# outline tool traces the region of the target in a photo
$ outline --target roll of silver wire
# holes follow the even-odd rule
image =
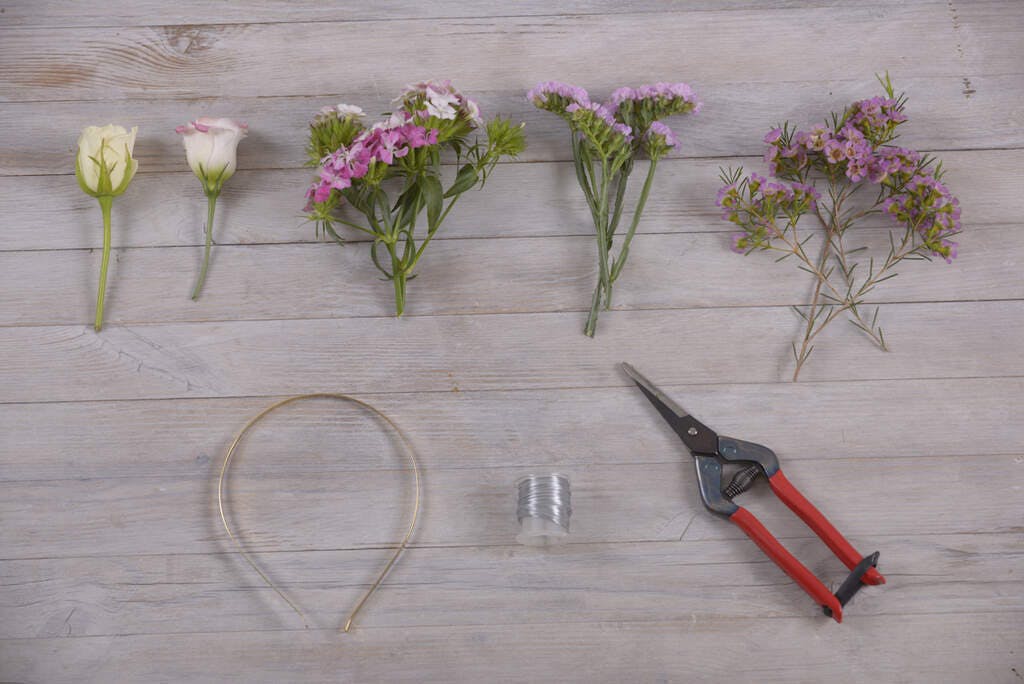
[[[570,483],[568,477],[560,474],[530,475],[517,480],[518,503],[516,515],[521,528],[516,540],[523,544],[531,546],[545,546],[560,543],[569,534],[570,518],[572,512]]]

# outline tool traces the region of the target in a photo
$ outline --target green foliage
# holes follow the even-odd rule
[[[323,158],[343,146],[348,146],[366,128],[356,116],[327,116],[319,115],[310,125],[310,138],[307,147],[307,165],[313,167],[318,166]]]
[[[407,281],[415,277],[414,270],[428,245],[461,195],[476,187],[482,187],[501,158],[514,157],[525,149],[524,123],[514,124],[507,119],[495,118],[485,125],[486,138],[467,141],[473,125],[461,114],[454,120],[429,119],[429,126],[437,125],[439,143],[412,149],[389,164],[372,160],[365,176],[353,182],[350,187],[332,193],[326,202],[311,204],[308,217],[316,223],[318,235],[321,230],[339,242],[344,242],[335,226],[344,225],[372,236],[371,259],[382,275],[394,283],[397,315],[404,312]],[[355,120],[336,119],[323,126],[311,125],[310,158],[318,161],[343,145],[348,145],[362,129]],[[445,149],[453,152],[456,171],[446,188],[447,166],[442,164],[442,153]],[[365,224],[344,217],[353,210],[363,215]],[[418,219],[425,211],[427,231],[417,230]],[[406,106],[420,107],[422,103],[412,102]]]

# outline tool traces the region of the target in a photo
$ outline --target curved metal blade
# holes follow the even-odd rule
[[[718,454],[718,437],[715,432],[691,416],[687,412],[628,363],[622,362],[622,368],[635,383],[692,452],[703,454]]]

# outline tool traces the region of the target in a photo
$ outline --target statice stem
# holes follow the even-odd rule
[[[103,324],[105,295],[109,260],[111,249],[111,212],[113,197],[109,196],[100,196],[98,199],[101,209],[103,224],[103,247],[97,299],[96,314],[94,328],[97,332],[101,330]]]
[[[610,244],[608,231],[609,223],[609,206],[610,166],[607,159],[602,159],[600,189],[597,199],[597,219],[595,226],[597,236],[598,250],[599,280],[594,293],[591,310],[584,331],[587,336],[594,337],[603,293],[610,292],[611,287],[609,262]],[[609,298],[606,308],[611,307]]]
[[[645,207],[651,188],[657,165],[657,159],[652,159],[639,197],[634,212],[630,226],[627,232],[618,256],[613,264],[610,276],[611,283],[615,282],[619,276],[629,254],[629,248],[638,226],[640,218]]]
[[[205,281],[208,269],[212,243],[212,232],[217,196],[216,192],[207,194],[208,202],[208,214],[205,229],[205,240],[204,255],[200,273],[191,296],[193,301],[197,301]]]

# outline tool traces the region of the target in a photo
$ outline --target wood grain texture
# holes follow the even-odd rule
[[[802,593],[754,547],[727,540],[607,544],[574,544],[544,553],[517,546],[413,548],[394,572],[359,624],[359,631],[370,628],[428,627],[437,623],[439,603],[449,605],[445,618],[455,625],[543,625],[551,619],[544,606],[556,607],[568,631],[601,621],[655,622],[685,618],[743,618],[753,612],[768,618],[809,617],[815,609],[801,600]],[[302,622],[238,558],[215,554],[114,556],[0,561],[0,577],[16,579],[0,589],[11,619],[0,625],[1,639],[113,636],[120,634],[172,634],[190,632],[195,614],[205,615],[207,628],[220,632],[303,628]],[[897,616],[910,612],[940,615],[982,610],[993,615],[1024,611],[1015,571],[1024,559],[1024,534],[959,535],[873,536],[874,542],[897,550],[887,555],[886,574],[900,585],[859,594],[848,612],[853,623],[867,616]],[[313,627],[336,629],[345,609],[357,600],[387,552],[379,549],[259,553],[257,559],[308,614]],[[839,578],[843,571],[815,539],[790,539],[785,543],[824,577]],[[549,581],[572,567],[572,582],[554,596]],[[964,572],[971,573],[972,582],[959,581]],[[939,599],[935,587],[947,589]]]
[[[435,238],[593,236],[593,226],[569,163],[504,164],[492,174],[486,190],[464,195]],[[81,192],[72,176],[59,177],[6,177],[0,183],[8,191],[0,195],[0,210],[11,222],[0,236],[0,251],[100,248],[103,234],[97,225],[99,212],[96,201]],[[313,174],[308,169],[241,171],[226,185],[218,204],[214,239],[221,245],[317,242],[314,227],[301,216],[303,194]],[[116,248],[201,245],[205,206],[200,186],[191,172],[140,173],[115,204],[112,243]],[[729,224],[720,219],[720,211],[710,199],[721,185],[718,176],[720,167],[738,166],[764,171],[761,158],[734,157],[708,160],[666,160],[659,163],[654,188],[637,231],[644,233],[732,232]],[[1013,222],[1008,218],[1024,212],[1024,199],[1017,191],[1015,172],[1024,165],[1023,150],[946,151],[939,155],[947,167],[947,182],[970,207],[964,219],[970,230]],[[23,198],[40,192],[45,185],[51,201],[40,204],[27,204]],[[887,220],[873,217],[862,225],[877,227],[890,226]],[[342,227],[345,238],[358,242],[366,236]],[[175,149],[175,164],[184,166]],[[635,183],[629,188],[634,195],[638,190]]]
[[[724,678],[765,682],[812,681],[815,672],[828,672],[834,681],[952,681],[961,676],[987,681],[1013,682],[1019,670],[1019,614],[865,616],[849,619],[841,630],[820,622],[812,632],[806,625],[816,618],[728,617],[694,615],[663,622],[595,622],[577,626],[561,624],[364,629],[340,638],[336,630],[146,635],[0,641],[0,656],[14,679],[55,682],[120,679],[139,682],[161,677],[177,681],[218,682],[235,678],[243,671],[248,681],[277,682],[287,678],[313,682],[366,681],[419,682],[453,676],[468,681],[514,682],[547,678],[556,667],[568,682],[621,681],[720,681]],[[729,658],[722,650],[742,634],[746,658]],[[76,663],[74,671],[61,664]]]
[[[394,312],[393,290],[372,264],[367,243],[352,243],[341,249],[333,243],[217,248],[201,307],[187,296],[200,266],[201,248],[128,249],[118,251],[110,276],[117,278],[106,320],[127,325],[152,321],[200,321],[315,318],[386,317]],[[433,244],[416,271],[417,279],[410,286],[409,316],[574,311],[587,311],[597,275],[591,236],[493,240],[489,238],[444,241]],[[671,309],[793,305],[806,304],[813,281],[809,275],[769,254],[737,255],[730,251],[728,233],[645,235],[631,246],[629,265],[616,285],[615,309]],[[883,284],[865,298],[864,302],[972,301],[1024,297],[1024,281],[1018,277],[1024,260],[1024,247],[1017,239],[1018,225],[971,229],[958,240],[963,254],[953,269],[942,262],[908,262],[899,267],[900,279]],[[0,309],[0,323],[20,325],[86,324],[94,300],[93,288],[102,255],[97,251],[0,252]],[[863,230],[851,242],[884,259],[889,247],[888,229]],[[293,276],[305,268],[331,275],[314,286]],[[45,268],[53,269],[54,276],[31,290],[21,286]],[[991,286],[993,278],[1005,284],[997,290]],[[1003,249],[998,260],[990,256]]]
[[[12,529],[3,532],[4,552],[10,558],[179,553],[217,553],[233,549],[220,525],[212,476],[195,478],[122,478],[1,483],[0,510]],[[1024,506],[1024,491],[1016,483],[1024,463],[1019,455],[981,457],[891,457],[880,471],[864,463],[835,458],[786,466],[788,476],[813,498],[834,524],[852,539],[866,541],[873,536],[958,533],[1021,533],[1020,519],[1008,519],[1004,511]],[[296,551],[394,546],[407,525],[411,474],[395,468],[375,471],[326,470],[266,477],[239,471],[227,488],[230,514],[239,528],[246,531],[246,547],[254,551]],[[746,539],[739,529],[705,513],[693,482],[692,463],[573,466],[573,541],[586,542]],[[524,467],[495,467],[477,470],[457,469],[427,473],[422,524],[412,542],[418,546],[460,546],[509,544],[516,534],[513,483],[524,474]],[[750,493],[744,501],[781,539],[810,536],[808,529],[763,488]],[[901,500],[915,512],[895,518],[887,507],[863,507],[865,488],[877,498]],[[991,481],[988,469],[1014,475]],[[952,501],[944,489],[953,486],[961,494]],[[815,552],[820,560],[832,558],[823,546]],[[160,536],[149,533],[158,524]],[[400,466],[400,455],[389,459]]]
[[[627,5],[609,0],[564,0],[555,5],[544,0],[522,0],[514,4],[495,3],[488,0],[438,0],[428,3],[410,3],[403,0],[385,0],[359,6],[325,4],[314,0],[254,0],[244,3],[220,3],[212,17],[210,6],[201,0],[183,0],[171,6],[159,0],[141,0],[119,8],[117,13],[96,12],[93,8],[52,0],[9,2],[4,9],[4,26],[40,26],[49,28],[85,26],[115,27],[149,25],[205,25],[214,20],[218,23],[276,23],[389,21],[414,18],[490,17],[498,18],[538,15],[577,15],[675,11],[682,12],[746,8],[744,0],[675,0],[670,8],[655,0],[633,1]],[[841,4],[843,0],[764,0],[759,6],[767,8],[829,7]],[[866,5],[883,6],[887,0],[864,0]],[[927,0],[912,0],[916,4],[926,4]]]
[[[384,90],[371,90],[353,85],[312,96],[244,97],[222,95],[173,100],[138,97],[129,100],[67,101],[46,102],[47,119],[36,118],[40,103],[9,102],[0,112],[0,176],[69,174],[73,169],[74,151],[80,127],[99,121],[115,121],[141,128],[136,150],[141,172],[186,170],[175,126],[201,115],[243,115],[250,125],[250,135],[239,149],[240,169],[298,168],[306,162],[305,148],[309,119],[323,105],[345,101],[362,106],[371,115],[390,109],[390,101],[405,84]],[[775,81],[724,80],[694,85],[706,107],[697,115],[672,120],[684,143],[670,157],[697,158],[763,154],[764,128],[787,118],[806,127],[823,120],[827,113],[877,90],[877,82],[869,69],[862,76],[853,70],[846,79]],[[1024,144],[1024,115],[1015,96],[1024,86],[1024,72],[973,75],[965,87],[963,77],[919,77],[909,68],[892,70],[897,86],[908,93],[913,120],[901,133],[901,142],[925,150],[1021,148]],[[539,111],[524,100],[526,89],[553,75],[546,70],[505,91],[481,86],[466,92],[477,98],[486,113],[511,117],[527,124],[528,147],[518,159],[529,162],[571,159],[570,142],[563,122],[552,114]],[[587,82],[595,99],[606,97],[616,85],[614,81]],[[667,72],[664,78],[686,78],[686,68],[677,73]]]
[[[701,62],[702,79],[731,81],[739,70],[751,82],[777,82],[776,64],[749,49],[748,36],[770,34],[777,51],[801,55],[799,61],[788,64],[787,78],[836,78],[877,69],[876,53],[900,44],[899,63],[911,64],[917,76],[947,76],[966,67],[984,73],[1018,73],[1021,66],[1021,6],[1014,2],[1000,2],[952,21],[947,3],[935,2],[923,7],[912,4],[863,5],[844,9],[843,22],[873,27],[860,33],[857,41],[806,41],[806,36],[835,30],[835,17],[831,8],[708,10],[675,15],[675,21],[660,13],[505,18],[497,28],[491,19],[444,19],[348,23],[332,22],[213,25],[202,27],[126,27],[115,32],[86,28],[60,29],[61,55],[38,50],[52,29],[12,29],[5,31],[0,59],[14,65],[0,84],[0,98],[10,101],[144,97],[269,96],[332,93],[343,83],[347,89],[371,89],[390,99],[410,78],[404,74],[444,71],[470,91],[507,87],[522,92],[556,65],[564,72],[584,69],[609,83],[651,78],[651,72],[683,73],[692,68],[690,55],[713,54],[718,58]],[[426,30],[449,40],[421,42],[419,49],[391,51],[386,71],[375,60],[323,59],[322,45],[344,45],[348,55],[371,54],[381,42],[399,41]],[[964,41],[963,33],[972,28],[1000,38],[1003,50],[985,50]],[[652,42],[686,46],[686,50],[665,50],[654,65],[649,47]],[[454,67],[452,42],[472,58]],[[502,55],[517,54],[517,69],[510,70]],[[907,35],[928,35],[931,40],[909,41]]]
[[[777,0],[765,2],[525,2],[384,0],[361,4],[282,0],[76,3],[13,0],[0,4],[0,444],[0,682],[361,682],[1020,681],[1022,677],[1024,507],[1024,302],[1020,216],[1024,213],[1024,5],[1018,2]],[[937,153],[965,210],[956,264],[911,263],[872,295],[893,351],[881,353],[849,324],[833,325],[794,385],[790,347],[810,283],[794,266],[733,254],[713,200],[720,165],[762,169],[763,132],[785,118],[804,125],[878,90],[872,74],[887,70],[911,99],[903,144]],[[517,162],[500,165],[485,190],[462,199],[412,281],[407,319],[393,320],[389,285],[376,279],[358,233],[344,248],[317,240],[301,216],[305,126],[319,106],[345,100],[379,113],[406,81],[449,76],[488,111],[526,121],[529,147]],[[880,550],[887,585],[858,593],[840,626],[830,622],[737,528],[708,514],[699,502],[691,461],[673,434],[617,367],[628,359],[715,429],[775,448],[787,474],[861,551]],[[572,173],[564,125],[523,101],[525,89],[549,77],[582,83],[599,97],[623,83],[687,79],[706,103],[701,115],[673,121],[684,142],[662,165],[629,262],[595,341],[580,334],[594,278],[592,228]],[[224,450],[243,421],[278,397],[308,391],[353,392],[389,413],[413,436],[424,466],[424,514],[410,548],[347,636],[336,628],[404,532],[411,475],[389,432],[355,407],[317,401],[286,407],[249,435],[228,483],[229,514],[260,563],[312,617],[309,630],[237,556],[216,517],[215,478]],[[140,173],[116,204],[108,325],[100,335],[89,328],[101,239],[96,201],[81,194],[71,174],[77,130],[107,120],[140,127]],[[214,263],[202,302],[186,297],[199,260],[203,195],[184,162],[174,126],[204,113],[243,116],[252,128],[218,209]],[[571,544],[544,551],[514,545],[513,484],[523,473],[556,470],[570,474],[575,496]],[[834,587],[846,574],[826,547],[763,488],[743,499],[810,569]],[[887,224],[873,219],[857,230],[858,241],[884,251]]]
[[[8,362],[0,370],[1,401],[24,401],[198,397],[301,393],[311,391],[451,391],[563,387],[628,386],[617,364],[630,358],[663,383],[778,382],[792,373],[790,344],[801,320],[787,307],[615,311],[602,318],[602,335],[595,341],[567,345],[582,326],[584,313],[524,314],[292,320],[114,326],[98,335],[88,326],[0,327],[0,352]],[[1024,333],[1024,301],[1000,302],[917,304],[894,304],[886,306],[892,351],[885,353],[872,346],[851,326],[832,326],[822,334],[814,363],[805,368],[805,380],[1024,376],[1024,359],[1016,343]],[[382,357],[373,340],[388,340],[391,353]],[[344,350],[346,363],[338,364],[339,350]],[[637,348],[636,339],[647,340],[642,350]]]
[[[740,434],[772,446],[786,462],[839,458],[865,459],[864,468],[876,468],[892,456],[1010,455],[1020,447],[1017,436],[1024,382],[1020,377],[762,384],[665,385],[677,399],[726,434]],[[426,470],[553,467],[680,462],[681,452],[676,439],[631,387],[435,393],[429,397],[417,392],[361,395],[399,421],[413,435]],[[3,481],[138,477],[203,478],[223,453],[238,426],[270,402],[272,397],[56,402],[0,405],[0,437],[6,453]],[[358,410],[331,402],[309,402],[283,409],[259,429],[258,443],[294,457],[254,459],[263,476],[329,468],[336,471],[392,468],[376,451],[387,434]],[[970,430],[923,429],[908,440],[905,412],[894,408],[910,406],[921,396],[943,398],[928,405],[928,423],[935,426],[965,424]],[[566,440],[566,425],[577,435],[601,434],[601,440]],[[146,459],[138,457],[137,444],[147,443]],[[333,445],[342,436],[346,447],[339,452]],[[31,452],[16,446],[31,442]]]

